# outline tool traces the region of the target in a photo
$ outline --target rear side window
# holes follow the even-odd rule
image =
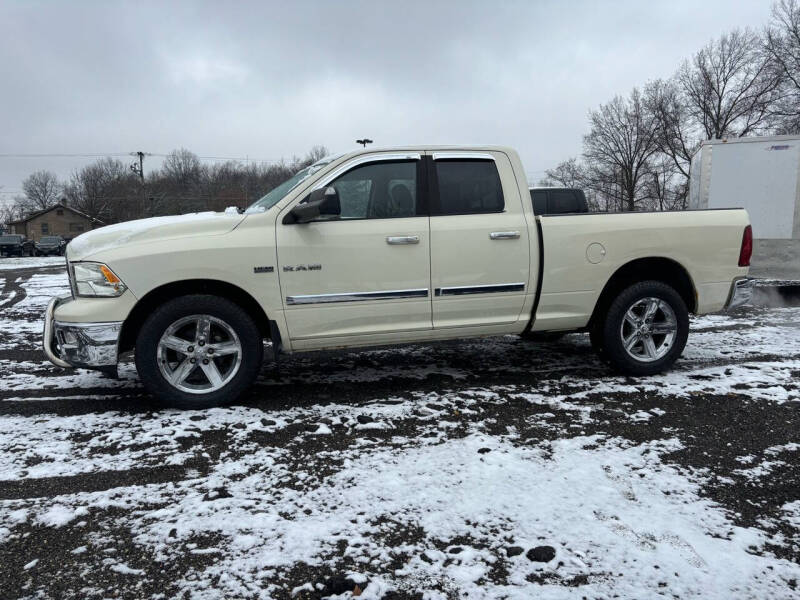
[[[553,214],[576,213],[581,212],[581,206],[577,195],[575,191],[570,189],[558,190],[549,190],[550,200],[548,210],[548,214]]]
[[[535,190],[531,192],[531,196],[533,204],[534,214],[538,215],[547,214],[547,192],[543,190]]]
[[[434,160],[435,172],[438,183],[439,203],[437,214],[444,215],[492,213],[504,211],[504,201],[501,182],[494,160]]]

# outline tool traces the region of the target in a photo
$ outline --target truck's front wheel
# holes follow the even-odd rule
[[[644,281],[632,285],[621,292],[611,304],[602,327],[602,354],[617,371],[633,375],[649,375],[661,372],[672,365],[680,355],[687,341],[689,326],[688,310],[681,296],[670,285],[657,281]]]
[[[204,408],[221,405],[236,399],[252,384],[262,365],[263,345],[258,328],[249,315],[238,305],[220,297],[208,295],[189,295],[166,302],[146,319],[137,337],[135,351],[137,371],[145,387],[164,404],[181,408]]]

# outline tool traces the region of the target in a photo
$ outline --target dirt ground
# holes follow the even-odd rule
[[[743,308],[731,313],[695,318],[684,356],[668,375],[634,379],[614,375],[592,353],[585,335],[571,335],[556,343],[536,344],[513,337],[284,357],[278,373],[269,359],[248,397],[230,408],[182,412],[155,407],[138,384],[132,362],[123,363],[119,380],[86,370],[64,371],[48,364],[39,348],[43,309],[50,296],[68,291],[62,259],[0,260],[0,598],[347,598],[360,591],[363,598],[733,598],[798,598],[800,586],[800,308]]]

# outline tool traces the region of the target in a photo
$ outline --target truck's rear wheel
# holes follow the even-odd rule
[[[220,297],[208,295],[191,295],[178,298],[165,303],[146,319],[137,337],[135,351],[137,371],[145,387],[164,404],[181,408],[204,408],[221,405],[235,400],[252,384],[262,365],[263,345],[258,328],[249,315],[238,305]]]
[[[687,341],[689,326],[688,310],[681,296],[669,285],[656,281],[644,281],[633,285],[622,291],[610,305],[602,329],[602,355],[618,371],[633,375],[649,375],[661,372],[671,366],[681,354]]]

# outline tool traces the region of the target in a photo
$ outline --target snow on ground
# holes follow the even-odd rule
[[[59,266],[60,267],[65,265],[65,258],[61,256],[51,256],[47,257],[44,256],[40,257],[0,257],[0,271]]]
[[[348,598],[357,585],[363,598],[642,598],[660,595],[684,598],[792,598],[800,595],[800,414],[800,308],[748,308],[735,313],[696,318],[684,358],[665,376],[636,379],[614,376],[591,353],[585,336],[572,335],[555,344],[535,345],[510,337],[353,352],[319,353],[286,357],[278,374],[267,364],[251,394],[237,406],[205,411],[159,410],[148,401],[129,362],[118,381],[89,371],[66,372],[47,365],[38,349],[41,315],[49,296],[67,291],[63,267],[56,263],[34,269],[5,270],[0,291],[0,598]]]

